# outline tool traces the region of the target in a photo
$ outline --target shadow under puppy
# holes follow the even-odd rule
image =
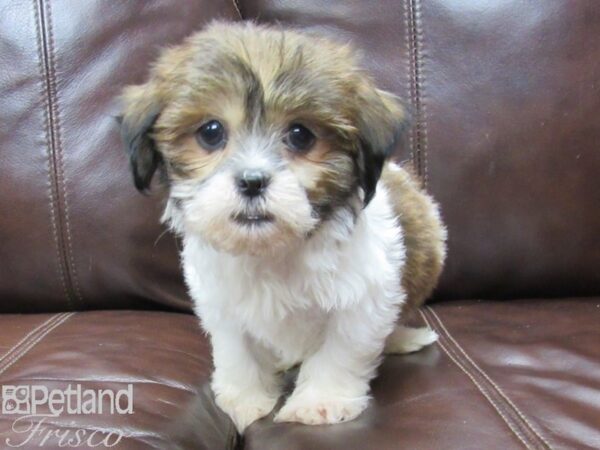
[[[273,420],[329,425],[355,418],[367,407],[370,384],[384,352],[413,352],[436,340],[435,332],[397,325],[398,318],[424,301],[438,280],[445,256],[445,231],[436,205],[406,170],[386,161],[405,128],[405,113],[395,96],[378,89],[360,68],[351,47],[301,33],[256,25],[215,22],[177,47],[166,49],[152,68],[146,84],[125,88],[122,132],[129,153],[135,184],[140,191],[148,189],[155,170],[161,172],[170,192],[163,219],[183,240],[182,262],[186,281],[198,316],[211,341],[215,368],[211,383],[217,405],[231,417],[240,432],[273,409],[281,393],[280,372],[301,363],[295,389]]]

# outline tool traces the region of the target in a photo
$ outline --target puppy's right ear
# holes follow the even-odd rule
[[[144,85],[130,86],[125,89],[121,98],[123,106],[123,113],[119,120],[121,127],[121,135],[129,157],[134,183],[137,189],[143,192],[149,188],[153,176],[158,167],[162,164],[162,158],[151,135],[153,127],[162,109],[161,103],[155,94],[156,90],[149,83]]]

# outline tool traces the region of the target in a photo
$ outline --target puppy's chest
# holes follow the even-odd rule
[[[246,334],[261,347],[274,355],[278,365],[282,369],[287,369],[298,363],[302,362],[309,355],[315,352],[321,345],[327,325],[327,314],[320,309],[314,308],[313,309],[293,311],[281,319],[275,320],[267,320],[263,317],[257,317],[255,322],[246,324]]]
[[[238,259],[209,252],[194,252],[188,247],[184,253],[184,270],[190,293],[195,302],[197,312],[207,326],[206,321],[236,323],[239,328],[262,344],[270,348],[283,360],[301,359],[303,354],[316,345],[326,325],[328,314],[324,301],[336,298],[336,271],[317,265],[308,268],[305,264],[282,263],[266,267]],[[291,348],[295,354],[288,354]]]
[[[337,278],[336,274],[324,269],[292,266],[284,266],[267,268],[220,261],[200,272],[196,266],[196,276],[188,278],[188,284],[195,284],[198,295],[194,295],[195,300],[201,303],[213,303],[225,314],[239,317],[249,324],[264,322],[270,323],[282,321],[290,316],[304,317],[318,315],[317,310],[322,309],[323,298],[334,298],[335,292],[333,280]],[[322,281],[328,280],[329,284]]]

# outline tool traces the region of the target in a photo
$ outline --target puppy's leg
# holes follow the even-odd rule
[[[397,325],[393,332],[387,338],[384,350],[386,354],[399,354],[415,352],[437,341],[438,337],[437,333],[428,327],[414,328],[408,327],[401,325]]]
[[[272,365],[257,361],[250,344],[240,331],[223,323],[210,332],[213,350],[214,370],[211,386],[215,396],[216,404],[230,416],[240,433],[249,425],[255,421],[269,414],[275,406],[280,394],[279,382]]]
[[[275,422],[299,422],[307,424],[332,424],[351,420],[358,416],[367,406],[369,398],[369,382],[375,375],[383,350],[386,337],[393,329],[396,316],[392,305],[377,305],[372,303],[356,306],[351,309],[333,311],[328,322],[325,339],[319,350],[303,362],[298,377],[295,390],[275,417]]]

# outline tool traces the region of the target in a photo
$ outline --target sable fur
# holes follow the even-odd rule
[[[170,192],[163,220],[183,238],[182,265],[195,309],[211,339],[215,369],[211,383],[217,405],[230,416],[240,431],[272,410],[280,395],[280,371],[301,364],[295,389],[275,417],[275,421],[296,421],[311,424],[335,423],[353,419],[367,406],[369,385],[384,352],[414,352],[438,338],[431,330],[395,326],[399,316],[419,306],[434,289],[445,258],[445,232],[437,206],[407,171],[386,161],[406,126],[406,115],[396,96],[378,89],[361,67],[351,47],[297,32],[255,25],[216,22],[176,47],[165,50],[151,69],[148,82],[124,90],[122,131],[137,189],[148,190],[155,171],[161,170]],[[240,174],[249,169],[268,175],[268,184],[259,197],[247,199],[235,183]],[[218,151],[206,148],[197,137],[197,129],[210,120],[218,120],[227,131],[227,140]],[[285,140],[291,123],[306,126],[317,137],[314,146],[306,152],[295,152]],[[239,223],[238,217],[270,218],[259,222]]]
[[[204,156],[193,143],[182,142],[205,116],[218,115],[226,118],[231,125],[251,127],[257,121],[275,126],[288,123],[291,118],[318,125],[325,141],[333,143],[331,152],[323,152],[319,165],[312,165],[311,177],[318,178],[311,193],[317,207],[330,209],[344,202],[358,184],[364,188],[367,203],[372,195],[384,161],[393,148],[405,122],[404,110],[391,95],[378,89],[359,67],[352,49],[321,38],[308,39],[300,33],[253,26],[236,26],[217,22],[204,31],[191,36],[183,45],[165,51],[151,70],[150,81],[144,85],[128,87],[124,93],[124,132],[126,141],[160,112],[159,119],[152,123],[152,136],[165,160],[167,172],[171,178],[200,178],[211,172],[214,161],[223,155]],[[149,187],[149,179],[156,166],[140,167],[143,157],[154,151],[149,142],[141,142],[132,161],[138,184],[143,189]],[[361,152],[360,146],[372,146],[368,152]]]
[[[443,269],[443,265],[446,255],[446,230],[442,222],[437,204],[433,200],[424,190],[419,179],[413,172],[411,167],[400,167],[388,164],[383,171],[381,180],[391,194],[390,198],[402,229],[406,251],[406,259],[402,279],[402,285],[407,295],[407,299],[402,309],[402,317],[408,319],[425,301],[431,294]]]

